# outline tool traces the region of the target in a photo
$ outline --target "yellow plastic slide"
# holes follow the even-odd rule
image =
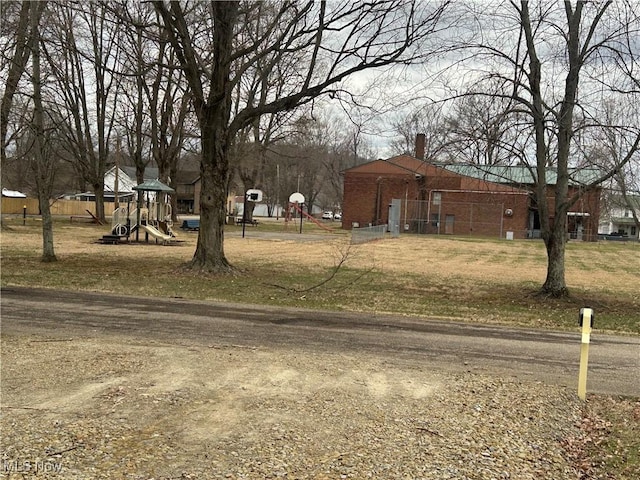
[[[173,240],[173,236],[167,235],[163,233],[154,227],[150,225],[140,225],[141,229],[142,228],[154,238],[159,239],[165,242]]]

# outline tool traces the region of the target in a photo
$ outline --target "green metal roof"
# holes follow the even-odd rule
[[[133,187],[133,190],[142,191],[149,191],[162,192],[173,193],[175,190],[156,179],[155,178],[154,180],[147,180],[144,182]]]
[[[531,185],[536,183],[536,172],[534,168],[523,166],[506,166],[494,165],[490,166],[461,164],[434,164],[438,166],[458,174],[480,179],[496,183],[524,185]],[[599,178],[602,172],[600,170],[591,168],[569,169],[570,178],[569,185],[589,185]],[[555,168],[548,167],[546,171],[546,176],[547,184],[555,185],[557,180],[557,172]]]

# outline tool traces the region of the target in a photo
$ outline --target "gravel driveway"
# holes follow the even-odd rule
[[[375,478],[380,479],[578,479],[562,447],[564,440],[578,436],[581,406],[574,393],[563,387],[470,373],[444,373],[431,371],[428,365],[406,360],[380,358],[372,353],[306,352],[302,349],[249,348],[229,345],[189,346],[105,335],[47,336],[24,333],[2,335],[2,424],[3,478],[23,478],[37,472],[47,478],[82,479],[109,478],[138,479],[290,478],[307,479]]]

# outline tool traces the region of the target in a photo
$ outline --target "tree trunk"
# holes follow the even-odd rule
[[[243,208],[245,209],[244,218],[247,223],[249,223],[253,222],[253,216],[256,203],[252,201],[246,199],[246,195],[245,197],[244,204]],[[246,193],[246,188],[245,191]]]
[[[95,208],[96,210],[95,215],[99,220],[104,222],[106,218],[105,213],[104,187],[104,183],[97,183],[93,185],[95,198]]]
[[[565,248],[567,240],[567,223],[569,174],[568,169],[571,143],[573,135],[573,119],[579,81],[579,73],[584,61],[581,57],[579,39],[582,4],[578,3],[572,12],[570,4],[566,4],[567,22],[568,26],[567,47],[569,62],[567,75],[565,80],[564,95],[557,120],[557,138],[558,142],[557,163],[557,174],[555,190],[555,218],[545,239],[548,255],[548,265],[547,278],[542,288],[542,293],[558,298],[569,295],[565,280]]]
[[[565,280],[565,250],[567,238],[566,227],[566,214],[560,219],[556,218],[550,230],[549,234],[545,239],[545,244],[547,252],[548,263],[546,279],[542,287],[542,293],[555,298],[560,298],[569,295]]]
[[[213,2],[214,34],[214,55],[216,59],[211,78],[211,88],[206,103],[201,97],[195,96],[196,110],[200,110],[198,116],[201,132],[202,158],[200,170],[202,183],[200,201],[200,227],[196,251],[191,262],[191,267],[203,271],[214,273],[228,273],[234,271],[224,254],[223,241],[229,178],[229,162],[230,150],[229,123],[231,112],[231,85],[230,81],[231,57],[235,23],[238,11],[238,3]]]
[[[49,200],[48,196],[43,195],[39,188],[39,206],[41,214],[43,229],[43,251],[41,260],[44,262],[53,262],[57,261],[54,248],[53,231],[53,224]]]
[[[30,17],[31,31],[31,45],[33,69],[32,77],[34,110],[32,127],[34,138],[34,165],[40,210],[42,219],[43,237],[43,249],[42,262],[52,262],[57,260],[54,250],[53,235],[53,225],[49,202],[51,187],[53,180],[53,172],[50,155],[45,154],[44,113],[42,99],[40,64],[40,49],[39,20],[46,5],[45,1],[37,8],[31,9]]]
[[[226,218],[226,203],[227,197],[229,168],[228,147],[225,129],[213,126],[220,125],[226,125],[226,122],[217,122],[209,121],[211,116],[224,115],[224,111],[215,108],[206,110],[208,114],[202,127],[202,157],[200,170],[201,176],[200,215],[200,227],[195,254],[190,264],[192,268],[211,273],[228,273],[234,271],[225,256],[223,246],[224,226]]]
[[[567,212],[569,208],[568,190],[569,176],[568,170],[571,140],[573,136],[573,119],[579,81],[579,73],[584,61],[581,51],[579,39],[582,3],[578,1],[574,12],[569,1],[565,3],[568,30],[566,35],[568,59],[568,71],[565,79],[564,94],[559,111],[555,116],[557,123],[555,135],[558,143],[556,161],[555,203],[553,209],[553,221],[551,221],[546,197],[547,179],[548,142],[546,137],[547,123],[547,116],[541,88],[542,66],[536,51],[535,30],[529,14],[529,3],[522,0],[520,17],[528,51],[530,71],[529,76],[529,87],[532,97],[532,113],[536,142],[537,202],[539,211],[542,234],[547,251],[548,262],[547,277],[540,293],[558,298],[569,295],[565,280],[565,249],[567,238]]]

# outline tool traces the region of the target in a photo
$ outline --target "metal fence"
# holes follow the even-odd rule
[[[409,200],[402,203],[401,210],[401,221],[403,226],[401,230],[408,233],[429,234],[467,235],[476,235],[503,238],[505,234],[503,217],[504,203],[441,202]]]
[[[385,238],[388,226],[389,225],[384,225],[370,226],[371,227],[353,228],[352,231],[351,240],[351,244],[360,244]]]

